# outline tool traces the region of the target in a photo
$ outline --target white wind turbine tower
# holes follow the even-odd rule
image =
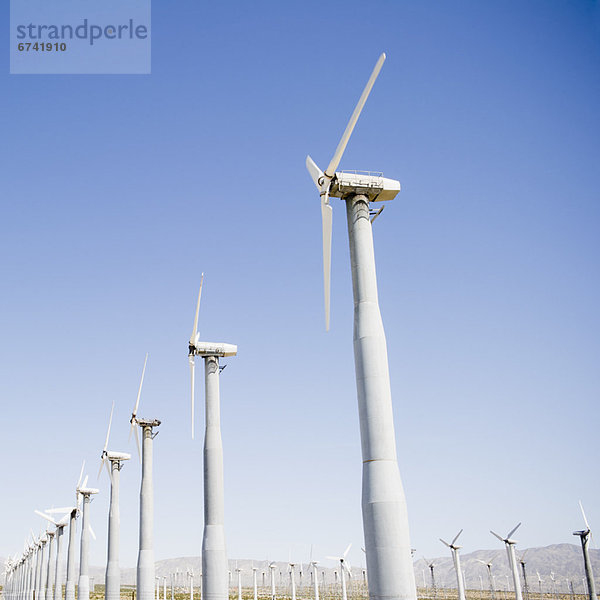
[[[346,573],[351,577],[351,573],[350,568],[346,561],[346,557],[352,545],[353,544],[349,544],[342,555],[337,557],[332,556],[328,556],[325,558],[336,561],[339,561],[340,565],[340,571],[342,591],[342,600],[347,600]]]
[[[476,559],[477,561],[486,566],[488,574],[490,594],[491,600],[495,600],[495,592],[494,579],[491,571],[492,563],[491,559],[486,562],[480,559]]]
[[[205,433],[203,457],[204,461],[204,527],[202,547],[202,600],[228,600],[228,564],[226,551],[224,527],[224,491],[223,452],[220,421],[220,402],[219,379],[220,371],[219,358],[235,356],[237,352],[237,346],[224,343],[200,342],[198,328],[198,321],[203,279],[202,275],[192,333],[189,343],[188,351],[191,379],[192,438],[194,434],[193,426],[195,375],[195,356],[204,358],[205,368]]]
[[[400,182],[372,174],[336,172],[351,134],[385,59],[384,53],[379,58],[332,158],[324,173],[308,155],[306,166],[321,196],[326,330],[329,325],[332,212],[330,197],[340,197],[346,202],[354,302],[354,351],[363,466],[362,512],[370,596],[371,600],[416,600],[416,586],[411,555],[407,510],[397,460],[386,342],[378,301],[370,206],[370,202],[392,200],[400,190]]]
[[[277,567],[275,562],[273,562],[268,565],[270,572],[271,595],[271,600],[276,600],[276,596],[275,575],[275,571]]]
[[[319,600],[319,588],[318,579],[317,566],[318,562],[317,561],[313,561],[311,560],[309,564],[312,569],[313,580],[314,596],[314,600]]]
[[[449,543],[440,538],[441,542],[451,549],[452,556],[457,577],[458,595],[459,600],[466,600],[464,588],[464,581],[462,576],[462,572],[460,562],[459,550],[461,547],[454,544],[464,529],[461,529],[452,541],[453,542]]]
[[[131,458],[131,454],[107,450],[108,446],[114,409],[114,402],[113,402],[104,446],[101,455],[101,462],[99,475],[105,465],[109,476],[111,486],[110,490],[110,503],[108,520],[107,563],[105,575],[105,600],[120,600],[120,579],[119,556],[120,521],[119,497],[120,479],[120,472],[123,462]]]
[[[136,444],[142,465],[142,473],[140,491],[140,512],[139,549],[136,576],[137,600],[153,600],[154,592],[155,569],[153,543],[153,524],[154,520],[153,499],[153,440],[155,436],[153,429],[159,426],[161,422],[156,419],[142,419],[137,416],[148,355],[146,354],[145,360],[135,405],[130,420],[131,425],[130,434],[135,433]],[[140,444],[136,424],[142,431],[142,448],[140,452]]]
[[[89,535],[96,539],[89,521],[89,507],[91,500],[91,496],[99,492],[99,490],[94,488],[87,488],[88,477],[86,476],[81,487],[76,488],[82,499],[82,523],[80,553],[80,568],[79,572],[77,600],[89,600],[90,585],[89,570]]]
[[[291,598],[292,600],[296,600],[296,596],[295,573],[295,568],[296,564],[291,562],[291,559],[288,563],[289,572],[290,576],[291,592]]]
[[[505,543],[509,564],[511,569],[516,600],[523,600],[515,552],[515,546],[518,541],[511,539],[511,537],[521,524],[519,522],[504,538],[495,532],[490,530],[491,533],[501,541]]]
[[[597,596],[596,594],[595,583],[589,553],[589,547],[591,535],[591,532],[581,501],[579,502],[586,529],[573,532],[573,535],[580,537],[583,553],[585,574],[587,583],[587,589],[590,600],[596,600]]]

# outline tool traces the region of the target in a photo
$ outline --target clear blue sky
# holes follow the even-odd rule
[[[19,551],[29,530],[43,525],[32,510],[70,502],[83,458],[94,483],[112,400],[116,405],[111,448],[136,453],[126,434],[145,353],[150,356],[140,414],[163,420],[155,445],[155,557],[200,554],[202,525],[202,435],[190,441],[187,349],[200,274],[206,272],[200,323],[202,339],[237,343],[240,350],[221,377],[226,477],[226,536],[230,558],[262,558],[307,560],[311,543],[319,560],[353,542],[350,562],[361,563],[360,457],[352,346],[352,301],[344,209],[339,201],[334,206],[331,332],[323,328],[319,199],[303,164],[307,152],[322,166],[328,162],[378,54],[389,55],[340,167],[377,170],[401,181],[403,189],[374,225],[381,307],[388,341],[399,461],[408,501],[412,543],[420,555],[446,554],[439,540],[463,529],[464,551],[499,547],[489,528],[505,532],[523,520],[518,538],[522,547],[577,541],[570,533],[581,524],[577,503],[581,498],[593,523],[600,523],[598,460],[600,325],[599,308],[600,7],[593,1],[550,1],[196,2],[185,0],[177,4],[154,2],[152,18],[152,76],[8,76],[8,25],[1,29],[0,45],[5,48],[0,99],[1,280],[0,325],[3,478],[1,556]],[[122,472],[122,565],[136,565],[139,467],[133,460]],[[108,483],[103,475],[91,515],[98,538],[92,549],[92,565],[104,562]],[[198,410],[196,430],[202,432],[202,411]]]

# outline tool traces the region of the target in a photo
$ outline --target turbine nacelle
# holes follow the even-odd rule
[[[401,187],[399,181],[383,177],[383,173],[378,173],[363,171],[344,171],[336,173],[332,181],[329,196],[343,199],[350,196],[359,194],[367,196],[371,202],[393,200],[400,191]]]
[[[95,488],[80,487],[77,490],[78,493],[84,496],[90,496],[90,495],[99,493],[100,490]]]
[[[108,460],[113,461],[119,461],[130,460],[131,458],[131,454],[126,453],[122,452],[106,451],[105,455]]]
[[[190,346],[190,355],[205,357],[211,356],[224,357],[237,356],[237,345],[224,343],[204,342],[197,342],[194,346]]]

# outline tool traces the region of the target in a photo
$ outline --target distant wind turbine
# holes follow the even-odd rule
[[[595,582],[593,574],[592,567],[589,555],[589,547],[591,535],[591,530],[580,500],[579,503],[585,525],[585,529],[583,530],[573,532],[573,535],[580,537],[583,553],[585,574],[587,583],[587,591],[590,600],[596,600],[597,596],[595,586]]]
[[[505,544],[509,563],[511,570],[516,600],[523,600],[515,552],[515,546],[517,541],[512,539],[511,537],[520,526],[522,523],[518,523],[504,538],[495,532],[490,530],[493,535]]]
[[[495,600],[495,590],[494,579],[491,571],[492,563],[491,559],[486,562],[480,559],[476,559],[477,561],[486,566],[488,574],[490,594],[491,600]]]
[[[351,577],[351,571],[349,565],[347,564],[346,557],[352,545],[353,544],[349,544],[342,555],[337,557],[331,556],[325,557],[331,560],[339,561],[340,565],[340,569],[342,592],[342,600],[347,600],[346,573]]]
[[[453,542],[449,543],[440,538],[441,542],[451,549],[452,556],[454,564],[457,579],[458,593],[458,600],[466,600],[464,586],[464,581],[462,576],[462,572],[460,562],[459,550],[462,546],[457,546],[455,543],[461,534],[463,530],[462,528],[452,541]]]

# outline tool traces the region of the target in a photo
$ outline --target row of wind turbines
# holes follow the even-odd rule
[[[393,200],[400,190],[400,183],[379,173],[337,170],[352,133],[387,56],[381,54],[369,78],[330,162],[323,172],[308,155],[305,166],[320,195],[322,226],[323,271],[326,330],[330,323],[330,286],[333,197],[345,201],[350,251],[354,308],[354,330],[353,341],[362,456],[362,515],[370,600],[416,600],[417,594],[412,560],[406,503],[397,460],[386,341],[378,300],[372,225],[384,208],[373,209],[372,203]],[[203,282],[201,278],[192,333],[188,345],[191,382],[192,438],[194,433],[195,358],[204,359],[205,398],[204,473],[204,527],[202,545],[202,596],[204,600],[228,600],[228,570],[224,525],[223,452],[221,433],[219,377],[222,369],[220,358],[237,356],[237,346],[227,343],[202,342],[197,329]],[[49,509],[41,514],[57,528],[27,542],[24,552],[8,561],[5,594],[9,600],[61,600],[60,537],[69,523],[69,546],[67,552],[67,600],[75,600],[75,531],[80,499],[83,503],[78,600],[89,600],[89,500],[98,490],[86,487],[87,477],[77,488],[78,505],[63,510],[65,516],[55,522]],[[136,578],[138,600],[153,600],[156,588],[153,543],[153,441],[161,422],[157,419],[143,419],[137,416],[147,359],[146,355],[138,393],[130,421],[141,459],[139,547]],[[129,453],[108,451],[112,412],[100,465],[107,467],[111,487],[106,574],[106,600],[118,600],[120,587],[118,559],[119,537],[119,478],[124,462],[130,459]],[[345,600],[346,550],[340,561],[340,576]],[[460,569],[456,536],[448,547],[452,550],[458,574]],[[514,544],[510,539],[511,532],[504,540],[514,563]],[[315,600],[318,600],[318,578],[313,576]],[[141,429],[141,449],[137,427]],[[57,550],[53,555],[53,539]]]
[[[525,553],[520,556],[517,561],[516,548],[517,541],[512,536],[522,524],[518,523],[514,528],[507,533],[504,537],[494,531],[490,530],[491,534],[504,543],[507,554],[509,567],[512,577],[515,600],[523,600],[523,590],[521,584],[521,575],[524,589],[528,595],[529,587],[526,568]],[[583,507],[580,501],[580,507],[586,529],[573,532],[573,535],[580,537],[582,547],[585,578],[587,586],[587,593],[589,600],[597,600],[594,578],[589,553],[589,545],[591,537],[591,531]],[[451,551],[457,582],[458,600],[466,600],[465,591],[465,582],[464,573],[461,566],[459,550],[461,546],[457,545],[457,541],[463,530],[462,528],[450,543],[440,538],[440,541]],[[495,586],[491,560],[486,561],[475,559],[480,563],[485,566],[487,570],[491,599],[495,600]],[[424,558],[430,572],[432,590],[436,590],[435,572],[435,562]],[[537,572],[538,582],[541,591],[542,578]],[[519,573],[519,565],[521,569],[521,574]]]

